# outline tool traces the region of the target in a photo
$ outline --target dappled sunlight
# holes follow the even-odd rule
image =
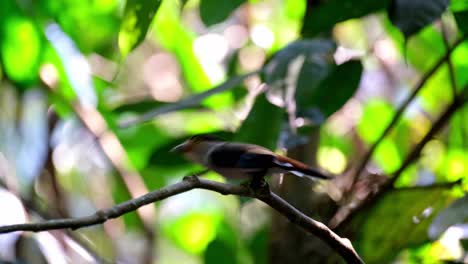
[[[153,55],[146,60],[143,66],[143,78],[149,88],[152,95],[156,100],[166,102],[171,102],[178,101],[182,97],[183,89],[179,79],[180,71],[176,60],[168,54],[163,53],[159,53]]]
[[[320,166],[326,169],[334,174],[339,174],[344,172],[347,166],[347,161],[346,157],[340,150],[336,148],[323,147],[319,149],[318,156],[318,162]]]
[[[251,38],[254,43],[255,44],[260,47],[266,49],[270,49],[273,44],[275,40],[274,38],[275,38],[273,33],[268,26],[260,24],[253,26],[250,35],[251,33]]]

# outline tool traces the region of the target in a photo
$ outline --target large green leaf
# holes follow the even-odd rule
[[[245,119],[234,138],[236,141],[253,143],[272,149],[276,148],[281,127],[283,118],[283,113],[282,109],[270,103],[266,98],[264,94],[260,94],[257,98],[246,120]]]
[[[124,15],[119,34],[119,47],[122,55],[125,56],[131,51],[140,43],[144,40],[149,27],[162,1],[163,0],[154,0],[150,1],[142,0],[127,0]]]
[[[380,199],[376,205],[363,211],[353,219],[347,228],[352,231],[346,235],[352,235],[354,244],[366,263],[385,263],[391,261],[401,249],[411,246],[417,246],[429,240],[427,232],[429,226],[435,216],[442,209],[451,201],[454,199],[451,189],[451,185],[445,186],[422,187],[399,189],[393,190],[387,193]]]
[[[357,88],[359,83],[362,71],[362,64],[358,61],[350,61],[338,66],[334,63],[333,54],[335,50],[335,45],[331,40],[319,39],[313,40],[303,40],[295,42],[289,45],[275,54],[265,67],[264,72],[265,81],[269,86],[269,99],[273,102],[278,101],[289,111],[295,107],[297,115],[311,119],[316,124],[320,124],[329,116],[344,105],[347,100],[353,95]]]
[[[363,69],[363,67],[360,61],[352,60],[345,63],[334,68],[322,82],[316,87],[307,87],[307,84],[312,82],[314,76],[301,73],[296,94],[296,100],[299,112],[299,115],[306,115],[306,112],[316,110],[326,117],[330,116],[347,102],[349,98],[353,96],[358,87]]]
[[[331,30],[334,25],[338,23],[349,19],[361,17],[368,14],[384,9],[388,6],[389,0],[376,1],[374,0],[331,0],[327,1],[321,1],[324,3],[312,8],[310,12],[305,16],[302,31],[302,36],[308,38],[316,36],[319,33]]]
[[[313,75],[312,83],[309,86],[315,86],[322,80],[326,78],[334,63],[333,58],[333,54],[336,48],[336,44],[332,41],[327,39],[315,39],[313,40],[302,40],[296,41],[288,45],[276,53],[266,65],[264,71],[264,77],[267,84],[278,87],[284,88],[288,83],[297,84],[300,78],[306,75]]]
[[[295,105],[298,98],[303,102],[307,97],[311,90],[317,89],[322,81],[326,79],[335,66],[333,56],[336,46],[333,41],[324,39],[316,39],[314,40],[302,40],[294,42],[277,52],[267,64],[264,69],[264,76],[265,82],[269,85],[268,96],[269,100],[274,102],[279,100],[280,104],[287,109],[291,109]],[[312,113],[306,113],[313,119],[314,123],[321,123],[325,120],[321,114],[313,118]],[[305,112],[304,109],[297,109],[297,112]]]
[[[449,4],[449,0],[433,0],[429,1],[425,0],[413,0],[409,1],[405,0],[393,0],[388,10],[388,14],[391,21],[395,26],[399,28],[406,38],[416,33],[424,27],[431,23],[442,15],[442,14],[447,8]]]
[[[216,0],[201,0],[199,8],[200,10],[200,16],[202,20],[205,25],[210,26],[222,22],[238,7],[246,0],[227,0],[220,2]]]

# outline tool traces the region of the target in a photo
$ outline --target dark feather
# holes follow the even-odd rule
[[[217,167],[232,168],[236,168],[255,169],[257,168],[262,169],[269,168],[273,166],[273,162],[274,156],[269,154],[257,153],[252,152],[249,148],[244,145],[237,145],[227,144],[216,149],[212,152],[210,156],[212,164]]]
[[[222,147],[220,147],[212,151],[210,155],[210,162],[213,166],[223,168],[234,168],[239,160],[242,156],[242,155],[246,154],[246,150],[242,148],[229,147],[227,144]]]
[[[282,156],[278,156],[273,162],[276,166],[282,169],[289,171],[296,171],[311,177],[323,179],[330,179],[333,178],[320,172],[319,171],[312,168],[305,164],[293,159],[286,157]]]
[[[246,154],[242,155],[238,162],[236,166],[238,167],[251,169],[252,168],[269,168],[273,166],[274,164],[273,165],[274,156],[268,154],[246,153]]]

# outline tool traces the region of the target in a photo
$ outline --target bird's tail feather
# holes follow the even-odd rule
[[[301,163],[297,161],[286,157],[280,156],[274,162],[274,163],[277,167],[281,169],[289,172],[295,175],[300,177],[304,177],[304,176],[310,179],[322,179],[327,180],[332,179],[332,177],[324,174],[325,173],[320,172],[317,170],[311,168],[305,164]]]

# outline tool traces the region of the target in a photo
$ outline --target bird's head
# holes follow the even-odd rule
[[[214,136],[207,134],[199,134],[191,137],[180,144],[171,149],[171,152],[176,152],[185,155],[195,152],[197,152],[201,149],[204,149],[213,143],[221,142],[222,140]]]

